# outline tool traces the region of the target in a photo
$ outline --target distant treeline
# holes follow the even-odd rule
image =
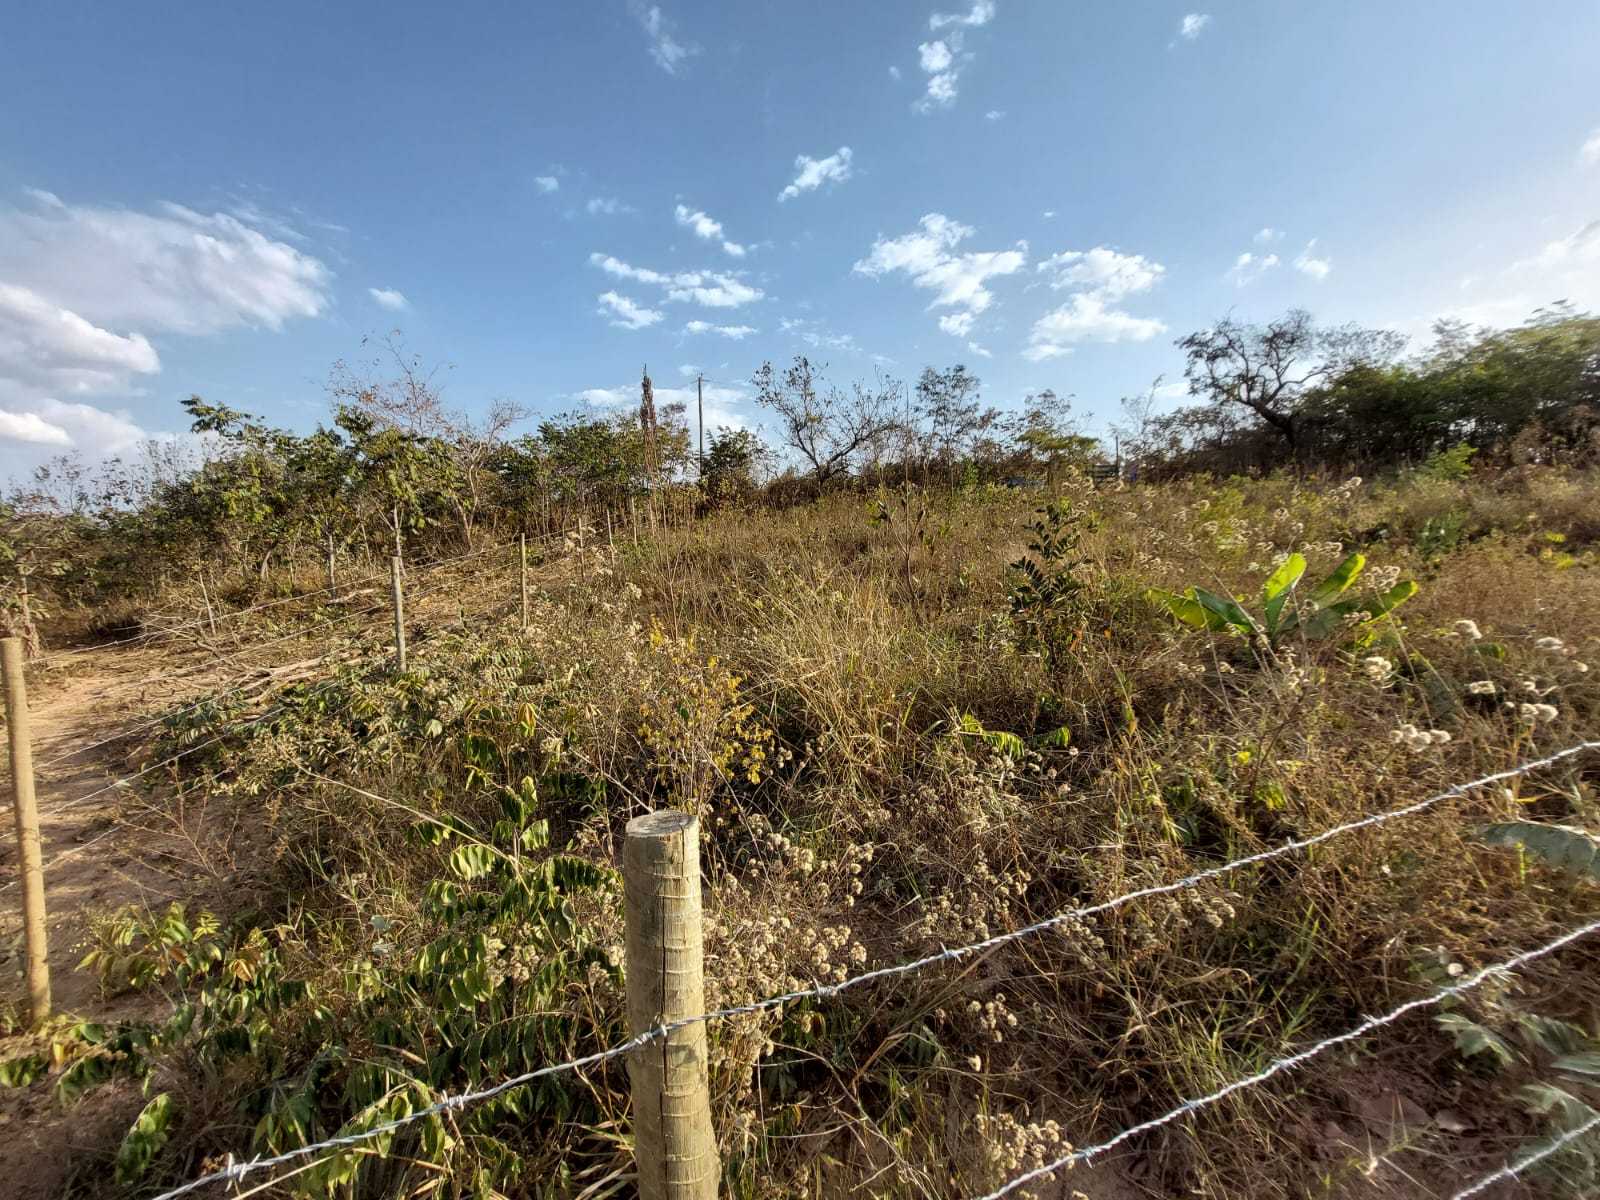
[[[682,405],[657,405],[647,376],[635,410],[583,410],[540,420],[532,433],[513,434],[529,414],[504,401],[474,420],[446,406],[434,373],[392,341],[372,363],[336,365],[329,383],[331,419],[309,434],[294,433],[196,396],[185,402],[194,439],[147,446],[142,455],[89,467],[70,456],[47,464],[0,502],[0,619],[23,631],[54,605],[157,594],[169,583],[206,579],[219,590],[247,592],[285,586],[284,567],[337,579],[353,565],[370,567],[393,553],[422,558],[472,550],[489,538],[568,531],[579,519],[625,529],[686,520],[705,508],[738,503],[792,503],[832,488],[1031,482],[1114,458],[1146,478],[1193,472],[1245,474],[1281,469],[1393,470],[1463,446],[1488,461],[1591,461],[1600,456],[1600,320],[1558,306],[1509,331],[1477,331],[1444,322],[1427,352],[1407,359],[1397,334],[1348,326],[1321,329],[1299,310],[1262,327],[1227,320],[1181,339],[1190,403],[1171,412],[1156,411],[1164,388],[1125,402],[1113,439],[1080,434],[1066,400],[1046,390],[1005,411],[982,402],[980,380],[964,366],[925,370],[910,387],[888,378],[836,387],[806,358],[758,371],[751,382],[776,445],[745,429],[708,429],[703,449]]]

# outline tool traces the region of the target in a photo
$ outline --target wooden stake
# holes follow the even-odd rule
[[[530,603],[526,533],[519,535],[520,575],[521,628],[526,630],[530,622]]]
[[[30,728],[24,672],[24,646],[21,638],[13,636],[0,639],[0,664],[3,668],[12,778],[13,806],[17,837],[26,951],[26,978],[32,1024],[38,1028],[51,1013],[51,1001],[41,843],[31,755]]]
[[[397,671],[404,672],[407,667],[407,657],[405,636],[402,573],[402,559],[397,555],[391,557],[392,595],[395,627],[396,661]]]
[[[623,858],[626,926],[626,983],[629,1026],[632,1036],[704,1010],[703,961],[698,820],[691,814],[668,810],[636,817],[627,824]],[[640,1200],[716,1200],[721,1169],[711,1123],[705,1023],[696,1021],[644,1045],[630,1055],[636,1164]]]

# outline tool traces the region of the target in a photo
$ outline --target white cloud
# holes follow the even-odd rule
[[[631,0],[631,9],[649,39],[649,54],[668,75],[676,75],[687,59],[702,52],[700,47],[691,43],[680,42],[672,33],[675,23],[664,16],[658,5],[646,6],[638,0]]]
[[[1102,246],[1086,251],[1065,251],[1038,263],[1037,272],[1051,274],[1050,286],[1057,290],[1069,289],[1094,291],[1109,301],[1149,290],[1157,283],[1165,272],[1165,267],[1140,255],[1128,255]]]
[[[1422,337],[1435,320],[1444,316],[1473,325],[1501,328],[1521,323],[1538,309],[1565,300],[1583,312],[1600,309],[1600,220],[1593,220],[1566,237],[1546,243],[1535,255],[1514,261],[1506,268],[1462,279],[1458,294],[1466,294],[1467,300],[1402,324],[1411,326]]]
[[[636,211],[633,207],[618,198],[611,196],[594,196],[588,200],[585,207],[588,213],[592,215],[610,215],[629,214]]]
[[[549,194],[559,191],[560,183],[557,177],[549,175],[535,177],[534,182],[538,191],[543,194]]]
[[[902,78],[902,73],[899,67],[891,64],[888,68],[888,73],[893,80],[898,81]]]
[[[779,195],[780,202],[797,197],[803,192],[813,191],[825,184],[838,184],[850,179],[852,171],[852,149],[843,145],[833,154],[823,159],[814,159],[802,153],[795,158],[796,177]]]
[[[395,289],[374,288],[368,288],[369,293],[375,302],[384,308],[393,311],[402,311],[409,308],[409,301],[403,293]]]
[[[319,260],[286,243],[269,237],[229,213],[205,215],[171,203],[147,213],[117,208],[70,205],[53,198],[31,210],[0,211],[0,278],[49,298],[53,303],[98,325],[137,326],[146,331],[203,334],[244,325],[279,329],[287,319],[320,316],[328,307],[332,272]]]
[[[967,344],[969,351],[983,358],[993,358],[992,352],[975,341],[969,341]]]
[[[880,237],[875,241],[868,256],[854,264],[853,271],[874,278],[898,272],[908,275],[915,286],[936,292],[928,308],[949,307],[964,310],[941,319],[940,324],[945,332],[964,337],[971,331],[973,318],[990,308],[994,296],[985,285],[988,279],[1014,274],[1026,265],[1027,243],[1019,242],[1014,250],[956,253],[955,248],[974,233],[973,229],[938,213],[929,213],[920,220],[920,230],[891,239]]]
[[[0,409],[0,440],[20,442],[46,446],[71,447],[72,439],[65,429],[46,421],[35,412],[14,413]]]
[[[1318,257],[1313,254],[1318,240],[1313,238],[1293,261],[1295,269],[1319,282],[1325,279],[1332,270],[1331,261],[1325,257]]]
[[[992,21],[996,12],[996,3],[992,0],[977,0],[966,14],[932,14],[929,19],[929,27],[933,32],[951,26],[980,27]]]
[[[1268,226],[1257,231],[1253,238],[1254,242],[1260,245],[1267,245],[1281,240],[1284,236],[1283,232],[1272,227]]]
[[[809,346],[820,349],[833,349],[851,352],[860,352],[853,334],[842,334],[828,330],[814,320],[795,318],[781,318],[779,322],[780,332],[792,334]]]
[[[96,326],[78,314],[55,304],[28,288],[0,282],[0,384],[8,397],[30,400],[52,392],[88,393],[127,390],[133,376],[158,373],[161,367],[158,354],[143,334],[122,335]]]
[[[1031,361],[1041,361],[1070,353],[1072,343],[1091,342],[1109,343],[1146,341],[1166,331],[1164,323],[1152,318],[1141,318],[1109,307],[1105,298],[1091,291],[1074,294],[1067,303],[1039,318],[1031,329],[1029,345],[1022,353]]]
[[[946,108],[952,106],[957,96],[958,72],[945,72],[929,78],[924,96],[915,105],[917,112],[927,113],[937,108]]]
[[[730,274],[704,271],[677,272],[669,275],[646,268],[635,267],[612,256],[596,252],[590,255],[590,263],[611,276],[664,287],[667,300],[696,303],[706,307],[721,308],[739,307],[762,299],[765,293]]]
[[[702,211],[690,211],[684,204],[677,204],[675,211],[676,221],[681,226],[689,228],[702,240],[720,240],[724,252],[734,257],[744,257],[747,249],[742,245],[725,239],[722,224]]]
[[[1583,165],[1592,167],[1600,165],[1600,127],[1593,131],[1580,148],[1579,159]]]
[[[633,330],[643,329],[660,322],[664,316],[662,312],[639,305],[634,301],[613,291],[608,291],[597,297],[603,306],[596,311],[601,315],[607,316],[613,326]]]
[[[755,328],[747,325],[716,325],[706,321],[696,319],[685,323],[684,332],[692,334],[714,333],[733,340],[741,340],[760,331]]]
[[[1249,252],[1242,252],[1237,258],[1226,276],[1238,286],[1243,287],[1255,281],[1268,271],[1280,265],[1279,255],[1272,253],[1260,255]]]
[[[989,110],[985,115],[985,119],[992,122],[1002,120],[1006,115],[1005,110]]]
[[[1212,22],[1211,14],[1195,13],[1189,13],[1182,18],[1179,28],[1179,36],[1186,40],[1192,41],[1198,38],[1201,34]]]
[[[942,331],[953,336],[964,338],[970,333],[976,319],[975,315],[969,311],[964,311],[944,315],[939,318],[939,326]]]
[[[946,71],[953,61],[953,54],[945,41],[940,40],[919,44],[920,68],[927,73],[934,74]]]

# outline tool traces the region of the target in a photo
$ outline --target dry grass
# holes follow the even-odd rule
[[[638,547],[594,548],[540,594],[530,631],[481,627],[438,650],[415,682],[351,684],[349,710],[310,712],[213,769],[273,821],[295,910],[313,914],[283,941],[300,972],[329,982],[371,953],[374,914],[399,931],[426,925],[419,899],[442,859],[406,840],[393,812],[283,770],[299,762],[423,809],[493,823],[492,796],[470,781],[468,734],[495,745],[494,782],[538,777],[557,848],[611,863],[626,816],[649,805],[693,805],[707,816],[710,1003],[735,1003],[1004,930],[1403,803],[1579,738],[1597,728],[1600,588],[1600,477],[1524,472],[1495,481],[1182,483],[1098,492],[1070,482],[1065,495],[1084,517],[1079,595],[1045,651],[1007,601],[1036,497],[1006,492],[836,498],[786,512],[727,512]],[[965,965],[713,1029],[713,1088],[732,1195],[952,1196],[982,1190],[1072,1142],[1086,1143],[1415,995],[1452,962],[1470,969],[1542,942],[1595,912],[1596,888],[1474,839],[1483,821],[1529,817],[1600,829],[1596,762],[1581,762],[1190,891],[1068,926]],[[1492,1166],[1539,1126],[1514,1093],[1549,1067],[1545,1058],[1494,1074],[1419,1017],[1363,1049],[1232,1101],[1065,1182],[1091,1196],[1434,1196]],[[1198,585],[1251,598],[1276,558],[1304,548],[1315,578],[1353,547],[1423,590],[1365,645],[1292,642],[1267,655],[1237,637],[1181,630],[1142,596],[1144,587]],[[627,1163],[613,1133],[625,1115],[623,1081],[609,1074],[576,1087],[572,1122],[502,1127],[533,1163],[610,1177]],[[1600,948],[1580,945],[1461,1011],[1504,1030],[1523,1012],[1595,1024]],[[589,971],[566,981],[572,1050],[618,1025],[616,977]],[[575,919],[597,945],[620,944],[620,911],[605,892],[576,901]],[[968,713],[985,729],[1032,738],[1065,725],[1072,744],[1005,755],[963,726]],[[165,1169],[183,1175],[220,1139],[191,1127]],[[1400,1131],[1371,1115],[1392,1099],[1429,1119]],[[511,1194],[578,1195],[582,1181],[554,1176]],[[1420,750],[1392,738],[1403,724],[1450,734]],[[1557,711],[1530,724],[1518,706],[1535,701]],[[440,720],[440,737],[414,736],[423,719]]]

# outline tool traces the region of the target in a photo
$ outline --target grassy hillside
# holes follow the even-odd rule
[[[331,673],[172,717],[139,761],[220,739],[145,781],[167,814],[206,813],[210,915],[157,902],[99,915],[85,937],[110,1010],[132,990],[161,996],[135,1021],[11,1036],[6,1053],[33,1094],[116,1089],[144,1131],[83,1149],[68,1189],[77,1196],[146,1195],[240,1155],[275,1152],[624,1039],[618,850],[626,818],[652,807],[686,806],[703,818],[709,1004],[734,1005],[1001,932],[1398,806],[1594,735],[1600,720],[1600,474],[1535,469],[1464,479],[1447,467],[1387,481],[1273,479],[1096,488],[1074,475],[1050,492],[989,488],[840,495],[786,511],[728,511],[643,539],[593,537],[541,576],[528,629],[518,630],[514,576],[495,558],[426,616],[406,675],[384,669],[379,633]],[[1594,918],[1596,879],[1481,837],[1484,825],[1515,820],[1600,830],[1600,755],[1586,756],[1187,890],[1070,923],[966,962],[711,1026],[713,1106],[731,1196],[966,1196],[1264,1066],[1275,1058]],[[1600,941],[1588,941],[1201,1113],[1033,1191],[1035,1196],[1443,1196],[1600,1103]],[[282,1194],[601,1197],[631,1191],[626,1072],[608,1067],[547,1081],[283,1179]],[[1592,1137],[1501,1195],[1575,1195],[1600,1184]],[[1238,601],[1273,636],[1184,624],[1189,586]],[[1299,553],[1304,579],[1269,617],[1262,583]],[[1358,551],[1366,561],[1353,583],[1319,609],[1315,588]]]

